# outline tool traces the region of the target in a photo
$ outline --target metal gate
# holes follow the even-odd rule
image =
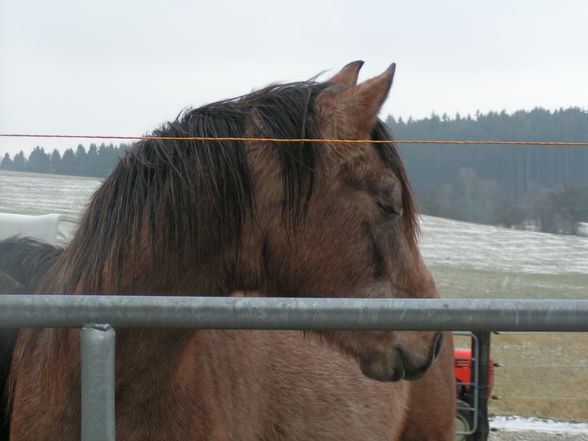
[[[0,300],[0,327],[45,328],[81,328],[82,396],[82,441],[115,441],[115,435],[115,328],[263,329],[268,330],[367,330],[492,331],[569,331],[588,332],[588,300],[485,300],[463,299],[371,299],[200,297],[69,295],[1,295]]]

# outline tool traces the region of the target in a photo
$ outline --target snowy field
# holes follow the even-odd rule
[[[588,424],[580,423],[569,423],[543,419],[531,418],[509,417],[494,417],[489,419],[489,424],[492,432],[490,432],[489,441],[588,441]]]
[[[569,423],[543,419],[533,418],[507,417],[497,416],[490,419],[489,423],[490,427],[500,431],[517,432],[533,431],[538,432],[556,434],[588,434],[588,424],[584,423]]]
[[[552,274],[573,273],[588,274],[588,237],[555,235],[543,233],[515,230],[432,217],[423,216],[421,250],[428,263],[432,265],[453,266],[468,269],[513,272],[532,274]]]
[[[56,175],[8,172],[0,170],[0,212],[22,214],[60,214],[79,215],[88,202],[91,195],[97,189],[101,182],[99,179]]]

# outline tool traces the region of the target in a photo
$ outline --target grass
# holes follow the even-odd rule
[[[489,403],[490,414],[532,416],[577,422],[588,422],[588,333],[505,333],[492,336],[491,355],[495,362],[505,365],[496,369],[494,389],[491,394],[500,398]],[[562,274],[554,275],[499,272],[464,269],[452,267],[432,266],[431,270],[435,278],[438,289],[443,297],[454,298],[515,298],[588,299],[588,274]]]
[[[588,274],[538,274],[477,270],[445,266],[434,266],[430,268],[436,281],[437,287],[442,297],[451,298],[508,298],[531,299],[588,299]]]
[[[492,414],[533,416],[578,422],[588,422],[588,333],[509,333],[493,336],[492,358],[505,366],[496,369],[495,386],[492,394],[501,398],[491,401],[489,410]]]

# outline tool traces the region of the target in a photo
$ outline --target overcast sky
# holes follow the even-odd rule
[[[392,62],[397,62],[396,80],[382,115],[424,117],[434,113],[465,114],[481,111],[530,109],[539,106],[551,109],[573,106],[588,107],[588,0],[547,0],[343,1],[299,0],[287,3],[274,0],[227,1],[133,0],[0,0],[0,133],[45,133],[137,136],[148,133],[164,121],[174,118],[181,109],[243,94],[276,81],[305,80],[323,71],[334,73],[349,61],[365,59],[362,80],[378,74]],[[35,145],[64,149],[87,141],[23,140],[0,138],[0,153],[30,152]]]

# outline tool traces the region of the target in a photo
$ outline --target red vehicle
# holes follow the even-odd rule
[[[454,356],[454,362],[455,370],[457,403],[456,426],[456,434],[455,441],[482,441],[487,439],[487,433],[481,433],[480,428],[481,426],[480,415],[487,415],[486,413],[487,399],[490,395],[493,385],[494,377],[494,363],[491,357],[488,358],[487,366],[486,381],[480,381],[480,364],[475,355],[472,355],[472,349],[455,349]],[[478,339],[472,339],[472,345],[474,348],[474,354],[478,353],[477,347]],[[485,408],[482,414],[479,411],[482,404]],[[483,388],[485,392],[484,395],[480,396],[480,390]],[[487,419],[484,425],[487,428]]]
[[[471,349],[456,349],[454,351],[454,357],[455,377],[458,382],[463,385],[472,383],[472,364],[473,362]],[[494,377],[494,364],[491,357],[489,361],[488,378],[488,387],[490,391],[492,390]],[[459,390],[458,392],[458,400],[460,397]]]

